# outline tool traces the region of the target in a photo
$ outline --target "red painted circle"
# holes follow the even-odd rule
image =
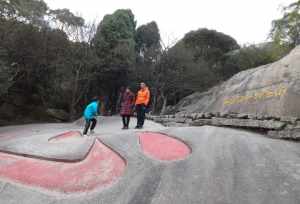
[[[156,133],[146,132],[148,133],[143,133],[139,135],[140,141],[141,146],[144,153],[156,159],[165,161],[169,161],[180,160],[185,158],[191,153],[191,149],[185,144],[181,141],[177,139],[168,136],[160,133]]]
[[[67,193],[84,192],[91,191],[97,188],[107,186],[111,184],[119,177],[120,177],[125,169],[126,164],[124,160],[116,153],[97,140],[96,141],[86,158],[80,162],[70,163],[48,161],[17,156],[4,153],[0,153],[0,177],[11,180],[18,183],[35,187],[41,187],[48,190]]]

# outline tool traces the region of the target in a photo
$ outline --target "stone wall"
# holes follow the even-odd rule
[[[290,116],[291,117],[284,116],[280,117],[255,114],[250,114],[232,113],[234,112],[226,113],[222,113],[218,112],[214,113],[210,112],[203,113],[182,113],[170,115],[156,116],[147,116],[149,119],[162,124],[166,126],[174,126],[178,127],[187,126],[202,126],[206,125],[226,127],[241,128],[257,131],[264,134],[269,137],[279,139],[283,139],[300,140],[300,117],[296,117]]]

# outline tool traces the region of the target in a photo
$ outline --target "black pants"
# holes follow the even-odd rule
[[[123,126],[125,127],[129,127],[130,117],[130,115],[122,115]]]
[[[137,127],[143,127],[145,118],[145,113],[146,109],[145,105],[141,104],[137,105],[136,104],[137,119]]]
[[[90,130],[93,130],[95,127],[97,123],[97,120],[95,118],[91,118],[93,119],[86,120],[85,126],[83,134],[86,135],[90,127]]]

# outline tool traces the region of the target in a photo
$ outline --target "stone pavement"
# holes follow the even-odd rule
[[[146,121],[145,130],[134,130],[134,119],[130,130],[121,130],[121,120],[117,117],[100,117],[95,136],[86,138],[77,137],[76,131],[81,131],[82,127],[78,123],[66,124],[39,124],[20,126],[0,127],[0,204],[16,203],[21,204],[55,203],[127,204],[176,204],[189,203],[252,204],[280,204],[285,203],[289,204],[300,203],[300,144],[288,141],[273,140],[254,133],[226,128],[205,126],[201,127],[190,127],[166,128],[154,122]],[[65,136],[57,141],[48,139],[58,136]]]

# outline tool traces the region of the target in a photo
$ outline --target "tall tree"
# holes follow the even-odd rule
[[[83,18],[79,16],[73,14],[70,10],[66,9],[58,9],[54,10],[50,10],[49,15],[51,17],[51,21],[54,26],[59,29],[67,33],[68,36],[72,39],[78,41],[82,40],[80,37],[80,33],[78,32],[82,29],[81,28],[85,26],[85,22]]]
[[[135,70],[131,74],[131,78],[133,78],[131,85],[133,87],[137,87],[137,81],[143,81],[147,83],[151,90],[152,99],[151,101],[152,109],[156,109],[157,100],[159,96],[158,90],[158,86],[156,78],[156,67],[158,63],[160,57],[162,53],[161,40],[159,29],[156,22],[152,21],[152,22],[142,25],[137,28],[135,37],[136,43],[136,66]]]
[[[192,31],[186,34],[183,40],[186,47],[193,50],[195,60],[198,60],[200,58],[205,59],[203,60],[214,62],[218,61],[223,54],[233,50],[239,48],[239,46],[236,41],[236,40],[232,38],[232,37],[217,31],[204,28],[205,29],[199,29],[195,31]]]
[[[121,9],[116,11],[112,14],[105,16],[98,26],[95,36],[92,41],[92,44],[95,49],[97,54],[100,59],[100,63],[98,66],[99,70],[102,74],[98,79],[99,83],[106,84],[106,90],[105,88],[106,95],[110,95],[111,101],[116,101],[117,94],[119,87],[123,85],[128,83],[128,73],[134,69],[136,56],[135,53],[135,32],[136,24],[133,13],[129,10],[125,10]],[[98,84],[98,87],[101,87],[101,84]]]
[[[136,47],[138,55],[138,57],[147,63],[154,63],[157,61],[157,57],[161,54],[161,45],[160,43],[161,39],[158,27],[156,23],[156,22],[153,21],[149,23],[141,26],[137,28],[136,35]]]
[[[224,55],[229,52],[233,50],[240,48],[235,39],[230,36],[214,30],[209,30],[205,28],[203,29],[199,29],[195,31],[192,31],[186,34],[183,39],[184,46],[193,53],[194,58],[193,61],[201,63],[205,62],[209,68],[215,75],[214,80],[214,84],[223,79],[222,74],[218,71],[222,68],[220,68],[220,62]]]
[[[134,19],[134,16],[131,10],[116,10],[113,14],[105,16],[102,21],[98,26],[97,31],[93,40],[93,44],[95,48],[98,55],[102,61],[102,66],[108,69],[119,71],[128,70],[134,64],[135,58],[135,39],[134,41],[136,23]]]
[[[224,55],[221,61],[221,65],[219,71],[224,81],[225,80],[237,73],[244,70],[268,64],[273,62],[277,60],[279,56],[275,55],[274,54],[274,45],[271,41],[270,43],[267,43],[259,45],[255,45],[245,46],[240,49],[229,52]]]

